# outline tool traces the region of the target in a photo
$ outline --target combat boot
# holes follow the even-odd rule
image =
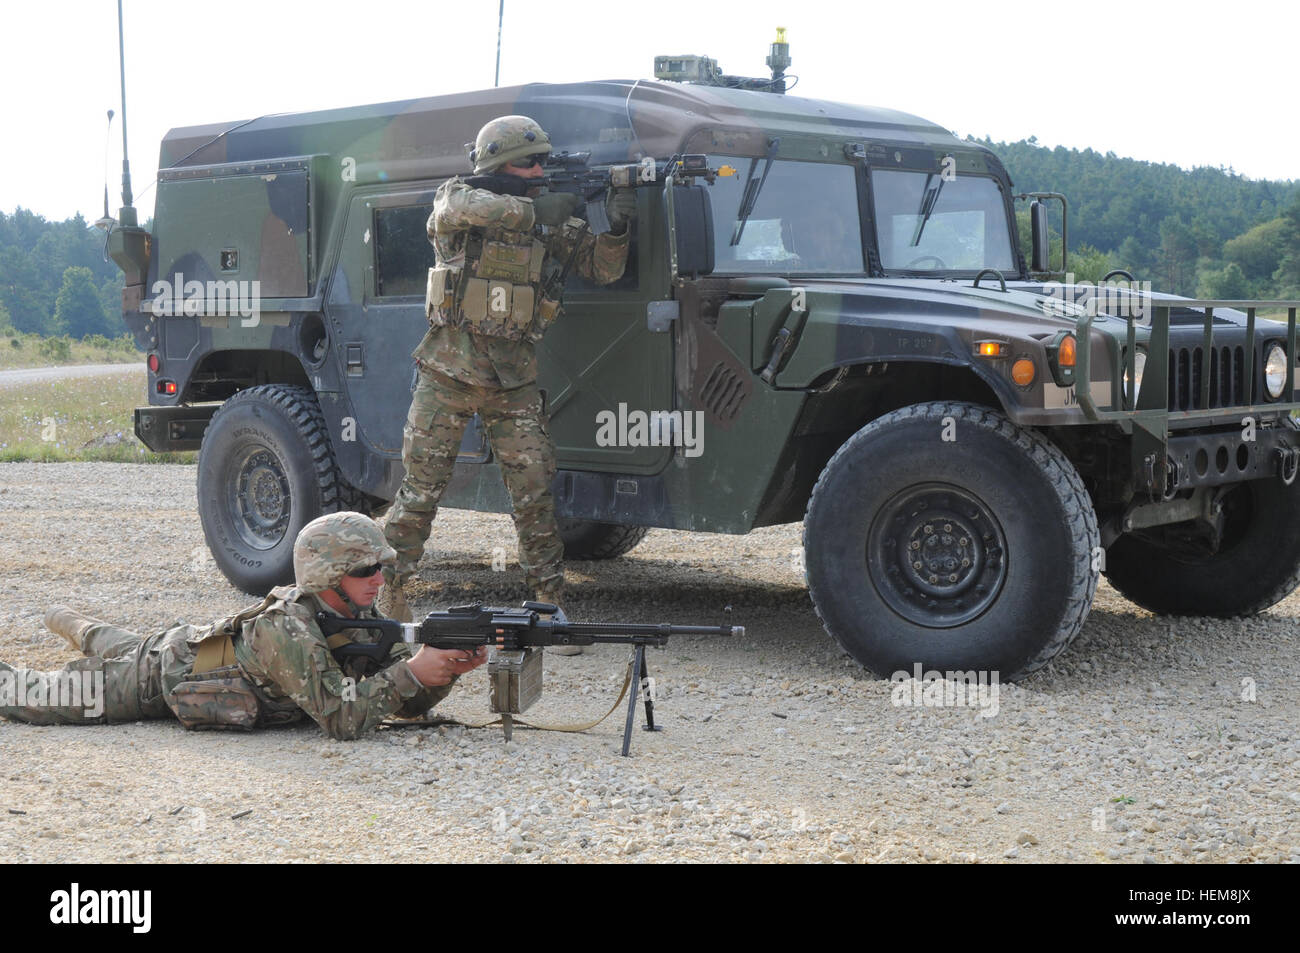
[[[380,616],[402,622],[413,622],[413,615],[405,596],[404,589],[401,583],[388,583],[380,591],[375,604],[376,610]]]
[[[44,618],[44,623],[47,629],[63,637],[73,649],[84,654],[83,639],[86,632],[91,626],[105,624],[100,620],[82,614],[62,605],[56,605],[49,609]]]

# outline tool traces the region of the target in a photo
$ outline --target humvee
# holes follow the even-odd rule
[[[1058,655],[1085,623],[1100,573],[1133,602],[1160,613],[1231,615],[1259,612],[1289,594],[1300,577],[1295,371],[1297,302],[1199,302],[1151,292],[1131,279],[1095,287],[1063,281],[1067,259],[1049,265],[1048,216],[1055,192],[1019,196],[995,153],[910,114],[786,95],[783,81],[726,77],[704,57],[663,57],[655,80],[541,84],[174,129],[162,140],[153,232],[124,216],[110,243],[125,274],[124,317],[148,359],[148,405],[136,409],[135,434],[155,452],[199,450],[197,501],[215,563],[236,586],[256,594],[292,578],[291,545],[300,527],[323,511],[379,508],[400,487],[402,430],[415,376],[410,354],[425,330],[425,276],[434,259],[424,228],[437,185],[470,169],[464,146],[487,120],[509,113],[534,117],[569,154],[587,153],[587,171],[637,168],[639,213],[626,275],[607,288],[568,279],[563,314],[538,348],[559,467],[553,489],[570,559],[625,554],[652,527],[735,534],[802,519],[806,585],[827,632],[858,661],[881,675],[923,668],[994,671],[1016,680]],[[487,512],[511,506],[484,433],[471,426],[443,504]],[[1018,242],[1016,200],[1029,200],[1030,261]]]

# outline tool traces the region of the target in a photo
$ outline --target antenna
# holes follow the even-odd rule
[[[127,121],[125,103],[126,99],[124,57],[124,40],[122,0],[118,0],[119,42],[119,56],[121,91],[123,152],[122,197],[123,207],[120,211],[120,224],[124,226],[134,226],[138,224],[135,211],[132,205],[132,193],[130,179],[129,162],[127,154]]]
[[[504,8],[504,0],[500,0],[499,7],[498,40],[497,38],[496,69],[494,81],[494,86],[499,86],[499,82],[501,51],[501,39],[503,26]]]
[[[108,177],[107,171],[109,142],[111,135],[111,124],[115,114],[114,110],[110,109],[107,112],[107,120],[104,160],[105,181],[104,186],[104,208],[102,217],[94,223],[94,226],[108,232],[116,222],[110,215],[109,202]]]
[[[133,206],[127,150],[127,129],[125,103],[124,39],[122,1],[118,0],[119,58],[121,80],[123,153],[122,198],[123,204],[118,213],[117,227],[113,228],[110,218],[106,240],[107,253],[124,273],[123,315],[130,325],[129,315],[139,314],[141,306],[143,286],[148,270],[151,247],[151,236],[138,225],[137,211]],[[110,123],[113,115],[111,109],[108,114]]]

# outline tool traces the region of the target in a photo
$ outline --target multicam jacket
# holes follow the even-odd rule
[[[334,612],[318,598],[289,586],[272,590],[273,603],[255,617],[243,623],[241,637],[235,640],[235,655],[244,675],[273,702],[293,702],[334,739],[353,739],[390,717],[419,717],[449,693],[451,686],[423,687],[407,665],[411,650],[402,642],[392,648],[389,667],[368,677],[354,677],[338,665],[314,619],[318,611]],[[360,628],[341,633],[352,641],[373,641],[374,633]],[[372,609],[365,609],[361,617],[377,618]]]
[[[532,200],[474,188],[456,177],[439,187],[426,228],[439,264],[431,271],[428,310],[431,328],[412,355],[421,363],[464,384],[512,389],[537,380],[535,344],[558,314],[557,304],[543,297],[542,290],[552,276],[560,272],[573,254],[571,270],[597,283],[608,284],[623,276],[631,234],[591,236],[576,217],[557,227],[535,225]]]

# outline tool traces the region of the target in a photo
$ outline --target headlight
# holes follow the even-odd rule
[[[1267,353],[1265,365],[1265,380],[1267,392],[1270,398],[1276,400],[1281,396],[1286,381],[1287,367],[1287,361],[1284,349],[1276,343],[1269,346]]]
[[[1134,404],[1136,405],[1142,384],[1143,377],[1145,366],[1147,359],[1147,354],[1145,350],[1139,348],[1136,352],[1134,360],[1134,366],[1130,369],[1129,374],[1134,379]],[[1128,377],[1126,377],[1125,384],[1125,391],[1123,397],[1127,398],[1127,389]]]

